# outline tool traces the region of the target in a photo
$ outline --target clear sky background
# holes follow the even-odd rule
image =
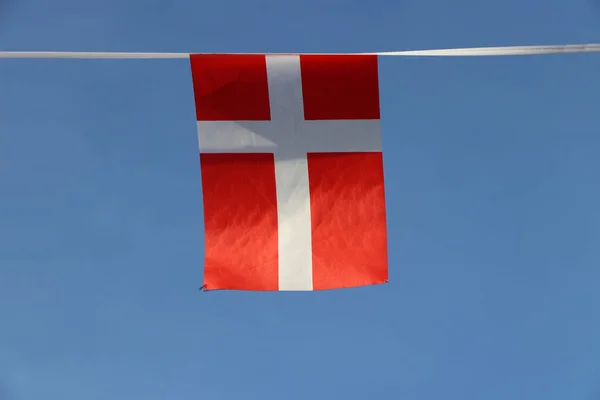
[[[203,232],[200,179],[191,76],[186,60],[0,60],[0,400],[260,399],[547,400],[596,400],[600,391],[600,54],[509,58],[380,58],[380,80],[389,225],[390,284],[366,288],[310,293],[202,292]],[[247,52],[343,52],[456,47],[600,42],[600,8],[582,0],[455,0],[306,0],[302,1],[188,0],[0,0],[0,50]]]

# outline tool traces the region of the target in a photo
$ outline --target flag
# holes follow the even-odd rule
[[[204,213],[205,241],[204,289],[208,290],[221,289],[267,291],[336,289],[384,283],[388,278],[386,220],[381,136],[377,55],[211,55],[191,54],[190,58],[197,120]]]

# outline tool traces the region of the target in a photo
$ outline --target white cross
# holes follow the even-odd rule
[[[278,220],[278,250],[279,290],[312,290],[312,255],[310,202],[307,153],[364,152],[381,152],[380,120],[304,120],[304,113],[299,56],[266,56],[271,121],[198,121],[198,128],[200,153],[274,153],[275,165]]]

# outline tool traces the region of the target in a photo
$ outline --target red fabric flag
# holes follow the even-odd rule
[[[190,55],[196,105],[205,223],[205,249],[204,286],[205,290],[222,289],[274,291],[279,290],[319,290],[362,286],[387,282],[388,274],[384,179],[381,143],[377,56],[276,55]]]

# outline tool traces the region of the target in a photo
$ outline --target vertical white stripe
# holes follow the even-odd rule
[[[275,168],[278,216],[279,262],[279,290],[312,290],[312,259],[310,199],[306,151],[302,137],[298,137],[302,132],[301,128],[304,118],[299,56],[267,56],[267,66],[272,126],[281,140],[275,140]]]
[[[279,290],[312,290],[312,245],[310,204],[307,161],[306,156],[294,159],[286,159],[275,153],[276,191],[277,195],[279,255],[278,263],[279,279]]]

